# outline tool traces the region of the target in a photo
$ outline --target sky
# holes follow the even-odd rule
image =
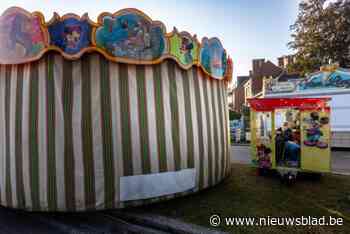
[[[154,20],[159,20],[164,23],[168,32],[172,31],[174,26],[180,31],[187,31],[192,34],[196,34],[199,40],[204,37],[218,37],[229,55],[233,59],[234,71],[234,81],[237,75],[248,75],[251,68],[251,60],[255,58],[265,58],[277,64],[277,57],[294,52],[288,49],[287,43],[291,40],[289,27],[296,19],[298,11],[298,4],[300,0],[175,0],[171,1],[161,0],[116,0],[112,1],[104,0],[95,1],[83,0],[70,0],[42,1],[16,0],[15,5],[23,8],[31,12],[35,11],[39,11],[43,13],[47,23],[52,17],[54,12],[63,15],[67,13],[73,13],[81,15],[88,11],[90,19],[96,22],[97,16],[101,13],[105,11],[112,13],[124,8],[136,8],[144,12]],[[14,6],[14,1],[6,0],[0,0],[0,12],[5,11],[9,7]]]

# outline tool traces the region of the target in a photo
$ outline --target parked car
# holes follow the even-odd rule
[[[230,130],[231,142],[240,142],[241,140],[242,125],[241,120],[231,120],[230,123]]]

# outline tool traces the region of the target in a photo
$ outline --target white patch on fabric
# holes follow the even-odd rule
[[[120,201],[125,201],[138,200],[158,197],[177,193],[186,191],[194,188],[195,186],[196,171],[193,167],[193,169],[185,169],[178,171],[166,172],[151,174],[144,175],[126,176],[120,178]]]

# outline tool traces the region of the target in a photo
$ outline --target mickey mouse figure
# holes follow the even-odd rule
[[[329,123],[329,119],[328,117],[324,117],[320,118],[318,113],[317,112],[313,112],[310,114],[310,118],[306,118],[303,120],[309,124],[309,128],[306,129],[306,140],[304,141],[304,145],[313,147],[317,147],[321,149],[327,148],[328,147],[328,143],[324,142],[321,140],[323,135],[324,135],[321,129],[322,126],[327,124]]]

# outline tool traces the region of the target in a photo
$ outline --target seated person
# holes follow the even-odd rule
[[[300,161],[300,145],[296,143],[293,141],[288,141],[286,142],[285,143],[285,153],[284,155],[285,161],[288,165],[289,166],[295,167],[299,167]]]
[[[276,130],[275,146],[276,148],[276,161],[278,165],[284,166],[299,167],[300,163],[300,131],[296,129],[291,129],[288,122],[284,122],[283,127]]]
[[[285,144],[285,154],[284,156],[287,166],[298,167],[300,166],[300,149],[301,151],[300,144],[300,131],[294,129],[289,132],[288,131],[288,136],[285,136],[286,141]]]

